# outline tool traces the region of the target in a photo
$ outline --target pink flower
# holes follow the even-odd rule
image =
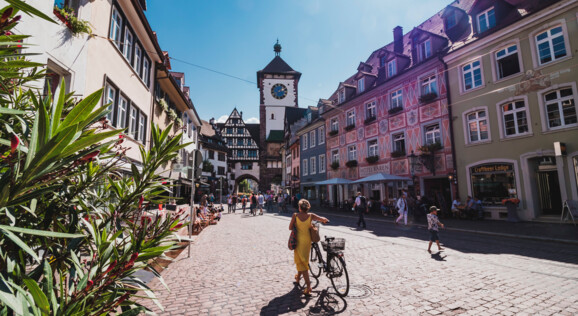
[[[87,285],[87,289],[90,289],[93,285],[94,284],[93,280],[89,280]]]
[[[98,150],[93,152],[92,152],[79,159],[79,161],[85,162],[90,161],[95,158],[95,157],[99,155],[100,151]]]
[[[140,199],[139,200],[139,208],[142,208],[142,205],[144,201],[144,195],[141,195]]]
[[[11,154],[13,154],[16,150],[20,142],[20,139],[14,134],[12,134],[11,139]]]
[[[107,270],[106,269],[105,274],[109,273],[111,271],[115,268],[117,264],[117,260],[114,260],[113,263],[111,263]]]
[[[177,225],[170,229],[170,231],[173,231],[178,229],[184,225],[182,223],[178,223]]]

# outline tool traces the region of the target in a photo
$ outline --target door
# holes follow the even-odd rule
[[[540,205],[542,215],[561,215],[562,203],[561,195],[558,178],[557,171],[553,170],[554,171],[541,171],[537,172],[538,186]]]

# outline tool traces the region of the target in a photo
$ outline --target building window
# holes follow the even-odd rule
[[[310,148],[311,148],[315,147],[316,143],[316,137],[315,137],[316,132],[314,129],[312,132],[311,130],[309,134],[310,142]]]
[[[470,90],[481,86],[483,82],[482,77],[480,61],[478,60],[473,62],[466,65],[462,67],[462,77],[464,85],[463,87],[464,91]]]
[[[319,135],[319,143],[320,145],[325,143],[325,130],[324,126],[320,126],[322,127],[319,127],[318,131]]]
[[[493,7],[483,12],[477,16],[478,27],[479,33],[482,33],[496,26],[496,24],[495,11]]]
[[[303,159],[302,162],[301,171],[302,169],[302,175],[304,176],[308,175],[308,169],[309,171],[308,165],[308,161],[307,159]]]
[[[396,75],[397,73],[396,61],[395,59],[393,60],[388,62],[387,67],[387,73],[388,77],[392,77]]]
[[[117,120],[116,124],[117,128],[121,128],[122,129],[126,128],[127,124],[128,103],[128,101],[121,95],[120,94],[119,99],[117,114]]]
[[[123,18],[122,17],[116,8],[116,7],[113,6],[111,19],[110,32],[109,36],[113,43],[118,47],[120,47],[121,43],[121,30],[123,22]]]
[[[231,128],[227,128],[226,133],[230,135],[233,134],[233,129]]]
[[[421,94],[422,96],[428,94],[436,94],[437,96],[437,80],[435,75],[433,75],[428,77],[421,80]]]
[[[316,157],[310,157],[310,174],[312,175],[317,173],[316,170]]]
[[[455,10],[451,10],[446,16],[445,23],[446,23],[446,27],[445,28],[449,30],[450,29],[457,25],[458,20],[457,19],[457,15]]]
[[[400,108],[403,106],[403,100],[402,89],[399,89],[390,93],[390,107],[391,109]]]
[[[275,120],[275,116],[274,113],[271,113],[271,120]]]
[[[325,173],[326,171],[326,158],[325,154],[321,154],[323,155],[319,155],[319,173]]]
[[[404,133],[398,133],[400,134],[395,134],[392,136],[393,142],[392,151],[401,154],[405,154],[405,138]]]
[[[426,126],[424,129],[424,135],[425,143],[426,145],[430,145],[436,143],[440,143],[441,145],[441,135],[439,123],[434,125]]]
[[[488,140],[489,137],[488,130],[486,111],[482,110],[483,111],[478,111],[467,114],[468,133],[469,137],[469,142],[472,143]]]
[[[208,153],[209,160],[210,159],[214,160],[215,158],[215,154],[214,156],[215,152],[212,150],[209,150]]]
[[[133,46],[134,38],[132,33],[128,27],[125,27],[125,33],[123,49],[123,54],[130,64],[132,60],[132,50]]]
[[[332,163],[339,163],[339,151],[337,150],[333,150],[332,153]]]
[[[338,95],[338,103],[342,103],[345,102],[345,89],[343,88],[339,90]]]
[[[358,93],[362,93],[365,89],[365,78],[362,78],[358,80]]]
[[[142,54],[142,50],[140,46],[137,43],[135,46],[135,51],[133,63],[133,67],[137,73],[138,74],[140,75]]]
[[[539,64],[542,65],[559,59],[567,55],[564,35],[562,27],[558,26],[543,32],[536,35],[536,42],[538,53],[539,60]]]
[[[242,163],[241,166],[241,170],[252,170],[252,163]]]
[[[220,175],[225,175],[225,167],[223,167],[219,166],[218,168],[217,166],[217,174]]]
[[[514,136],[524,134],[529,131],[525,103],[524,101],[516,101],[505,104],[501,106],[503,118],[504,130],[506,136]]]
[[[226,157],[225,153],[223,153],[219,152],[218,155],[218,160],[221,161],[226,161]]]
[[[429,39],[423,42],[418,45],[419,61],[423,61],[430,57],[431,57],[432,53],[431,45],[431,41]]]
[[[136,137],[137,131],[138,125],[137,127],[138,121],[138,110],[136,107],[132,106],[130,107],[129,124],[129,133],[132,137]]]
[[[367,142],[368,151],[367,155],[368,157],[377,156],[379,155],[378,146],[378,140],[376,139],[372,140],[371,140]]]
[[[147,58],[143,58],[143,64],[142,73],[141,77],[144,82],[148,88],[149,83],[150,73],[150,62]]]
[[[138,133],[137,138],[140,142],[144,144],[146,140],[146,122],[147,118],[146,117],[143,113],[139,111],[139,129]]]
[[[238,158],[242,158],[246,155],[244,155],[244,151],[242,150],[238,150],[237,152],[237,156]]]
[[[330,126],[331,124],[331,131],[336,132],[338,132],[339,128],[338,119],[336,118],[332,118],[331,121]]]
[[[366,119],[371,119],[376,117],[376,101],[373,101],[366,104]]]
[[[347,123],[346,121],[348,127],[351,126],[355,126],[355,111],[353,110],[349,110],[346,115],[347,119]]]
[[[252,158],[256,158],[257,156],[257,150],[248,150],[248,157]]]
[[[356,146],[354,145],[348,147],[348,161],[357,160],[357,153]]]
[[[110,104],[108,107],[108,111],[110,111],[106,116],[109,121],[112,122],[113,120],[115,104],[116,96],[116,89],[109,84],[107,84],[106,93],[106,98],[105,102],[106,104]]]
[[[572,125],[576,125],[577,121],[577,116],[575,102],[572,90],[571,88],[564,88],[545,94],[544,98],[548,123],[548,127],[551,128],[566,127]]]
[[[483,205],[490,206],[502,206],[502,200],[513,196],[517,197],[517,191],[513,164],[509,163],[494,163],[490,164],[478,165],[470,168],[470,172],[472,187],[472,195],[480,199]]]
[[[519,60],[517,45],[512,45],[508,47],[500,50],[495,53],[496,65],[496,71],[498,79],[506,78],[507,77],[521,72]]]
[[[306,133],[304,134],[303,134],[302,138],[303,150],[306,150],[308,145],[308,134]]]

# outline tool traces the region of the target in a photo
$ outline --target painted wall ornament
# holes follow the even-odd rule
[[[386,134],[388,131],[388,123],[387,119],[386,119],[379,121],[379,132],[382,134]]]
[[[550,75],[542,75],[541,70],[527,70],[525,74],[522,78],[520,82],[516,87],[515,95],[517,96],[531,92],[541,90],[550,86],[551,84],[551,80]]]
[[[412,126],[416,124],[418,120],[418,114],[417,109],[416,109],[409,111],[407,116],[408,118],[408,125]]]

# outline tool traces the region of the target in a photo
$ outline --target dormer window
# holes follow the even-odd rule
[[[388,77],[392,77],[396,75],[397,73],[397,68],[396,61],[395,59],[390,61],[387,64],[387,75]]]
[[[345,90],[343,87],[340,91],[339,89],[338,96],[338,103],[342,103],[345,102]]]
[[[418,45],[419,61],[423,61],[432,56],[431,42],[429,39],[423,42],[422,42]]]
[[[477,16],[478,29],[479,33],[482,33],[496,26],[495,11],[493,7],[483,12]]]
[[[359,79],[357,83],[358,83],[358,93],[360,93],[364,92],[365,88],[365,78],[360,78],[362,79]]]
[[[307,118],[308,122],[311,122],[312,118],[312,114],[311,113],[307,113]]]
[[[445,22],[446,22],[446,29],[450,29],[457,25],[458,21],[456,12],[457,11],[453,10],[447,14]]]
[[[380,67],[384,67],[386,63],[386,56],[382,56],[380,59]]]

